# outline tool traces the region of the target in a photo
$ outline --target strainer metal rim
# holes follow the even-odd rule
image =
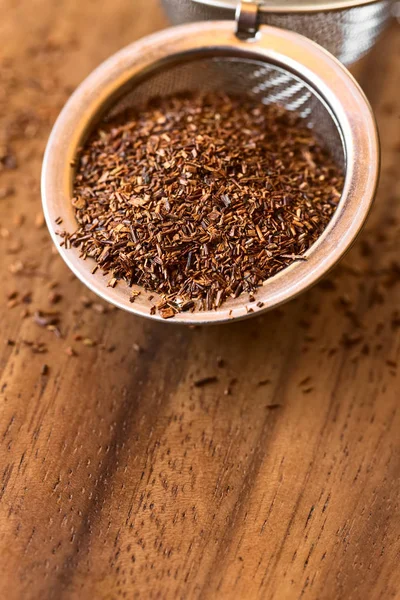
[[[279,0],[279,4],[266,0],[254,0],[258,5],[259,11],[263,13],[284,14],[306,14],[324,12],[331,12],[345,10],[359,7],[379,2],[379,0],[323,0],[306,3],[302,5],[295,1],[283,3]],[[187,0],[201,5],[228,10],[234,12],[238,4],[239,0]]]
[[[71,163],[90,122],[113,96],[135,77],[169,61],[224,51],[233,55],[252,56],[288,69],[314,87],[335,115],[344,139],[347,164],[345,185],[339,206],[332,220],[322,235],[306,254],[308,260],[296,262],[265,282],[257,293],[257,300],[264,303],[262,309],[248,302],[247,296],[224,304],[218,310],[181,313],[167,322],[193,324],[217,323],[246,318],[273,308],[293,298],[310,287],[328,271],[350,247],[366,219],[376,191],[379,172],[379,144],[375,120],[368,102],[360,87],[341,63],[315,43],[298,34],[266,26],[261,27],[256,41],[237,40],[234,23],[227,21],[188,24],[168,29],[145,38],[123,49],[100,65],[75,91],[63,109],[52,130],[45,153],[42,171],[42,202],[48,228],[59,253],[72,271],[90,289],[105,300],[131,313],[163,321],[158,314],[150,315],[150,304],[129,303],[129,286],[122,284],[115,288],[107,287],[107,280],[98,273],[91,275],[92,261],[80,259],[78,249],[61,247],[58,232],[65,226],[73,228],[76,224],[71,204]],[[63,225],[57,225],[58,216],[64,220]]]

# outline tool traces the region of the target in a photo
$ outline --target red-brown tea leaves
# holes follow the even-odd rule
[[[262,282],[290,264],[313,244],[326,227],[336,208],[343,186],[342,174],[329,155],[319,146],[310,130],[294,115],[280,108],[219,94],[171,97],[150,105],[138,114],[130,113],[97,129],[79,154],[72,202],[79,226],[75,234],[65,234],[65,243],[80,247],[83,258],[92,257],[103,271],[109,273],[113,285],[121,279],[162,295],[163,301],[158,305],[161,315],[196,309],[205,310],[219,307],[226,298],[254,292]]]

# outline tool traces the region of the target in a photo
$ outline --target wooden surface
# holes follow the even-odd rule
[[[399,244],[400,40],[394,27],[361,69],[360,78],[378,116],[383,146],[383,167],[380,191],[366,230],[344,262],[321,285],[279,310],[248,322],[201,329],[189,329],[151,322],[103,307],[69,272],[52,248],[40,216],[39,178],[42,154],[52,122],[72,88],[103,59],[128,42],[164,25],[154,0],[77,1],[3,0],[0,27],[0,150],[1,347],[0,488],[0,597],[6,599],[176,598],[377,599],[400,598],[400,476],[399,343],[400,321]],[[60,311],[57,329],[43,327],[45,311]],[[218,377],[217,382],[197,387],[193,382],[204,377]]]

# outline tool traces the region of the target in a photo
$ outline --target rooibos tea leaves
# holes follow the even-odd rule
[[[65,234],[64,244],[79,247],[83,258],[91,257],[104,273],[109,273],[109,285],[114,286],[121,280],[161,295],[157,308],[163,318],[173,317],[177,312],[188,310],[208,310],[217,308],[227,299],[247,292],[254,301],[254,293],[263,282],[302,256],[323,232],[336,209],[343,187],[343,174],[332,158],[320,145],[298,116],[284,109],[222,94],[172,96],[149,104],[140,112],[128,112],[113,121],[101,123],[78,154],[72,202],[78,224],[74,234]]]

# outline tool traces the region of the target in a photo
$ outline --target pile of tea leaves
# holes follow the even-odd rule
[[[126,112],[113,121],[104,122],[96,129],[78,155],[72,202],[78,224],[74,234],[65,233],[63,244],[80,248],[82,257],[93,259],[103,272],[110,274],[110,286],[121,280],[162,295],[157,307],[162,317],[170,317],[183,310],[209,310],[218,308],[227,299],[245,293],[252,295],[263,282],[303,255],[324,231],[336,208],[343,188],[343,174],[332,158],[317,142],[313,134],[296,115],[277,106],[220,94],[187,94],[154,101],[139,112]]]

